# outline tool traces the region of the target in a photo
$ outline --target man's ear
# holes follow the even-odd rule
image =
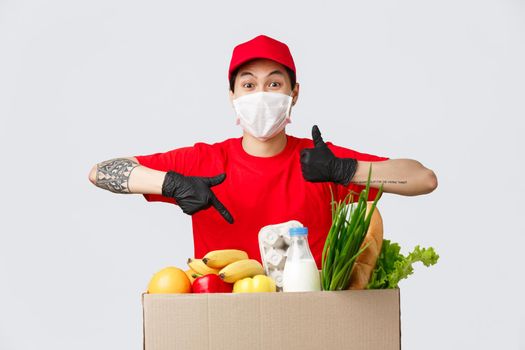
[[[299,88],[299,83],[296,82],[296,83],[293,90],[292,91],[292,106],[295,105],[298,99],[300,87]]]
[[[229,93],[229,99],[231,104],[233,104],[234,94],[230,88]]]

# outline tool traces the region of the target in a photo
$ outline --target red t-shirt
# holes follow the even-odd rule
[[[349,189],[359,193],[365,187],[351,183],[346,187],[332,183],[314,183],[306,181],[302,175],[300,161],[300,149],[313,147],[313,140],[287,135],[287,143],[285,149],[276,156],[264,158],[252,156],[245,152],[241,143],[243,138],[234,138],[213,144],[197,143],[192,147],[186,147],[149,155],[135,156],[141,165],[160,171],[172,170],[187,176],[215,176],[222,173],[227,173],[224,182],[211,189],[233,216],[234,223],[230,224],[212,207],[200,211],[192,215],[194,246],[194,256],[201,259],[208,251],[220,249],[241,249],[246,251],[250,257],[261,261],[258,239],[258,232],[263,226],[297,220],[309,229],[308,240],[317,265],[321,268],[321,256],[327,234],[331,225],[331,185],[337,200],[344,198]],[[328,146],[337,157],[352,158],[364,161],[381,161],[389,158],[360,153],[347,148],[339,147],[327,142]],[[147,201],[162,201],[175,204],[175,200],[161,195],[144,194]],[[372,187],[369,200],[373,200],[378,190]]]

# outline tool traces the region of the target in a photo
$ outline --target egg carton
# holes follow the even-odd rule
[[[283,283],[283,272],[286,259],[287,250],[291,242],[289,232],[290,228],[299,227],[303,227],[303,224],[296,220],[293,220],[283,223],[265,226],[259,231],[258,238],[261,256],[261,258],[266,275],[270,277],[275,281],[278,291],[282,291]]]

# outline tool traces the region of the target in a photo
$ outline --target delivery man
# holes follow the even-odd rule
[[[437,179],[434,173],[414,159],[391,159],[359,152],[324,141],[317,125],[312,128],[312,139],[299,138],[286,134],[285,125],[290,122],[292,106],[297,103],[299,92],[294,61],[287,45],[267,36],[261,35],[234,47],[228,72],[231,102],[235,111],[236,121],[243,131],[243,136],[212,144],[201,143],[160,153],[113,159],[96,164],[89,174],[90,181],[97,186],[115,193],[142,193],[147,201],[160,201],[177,204],[183,212],[192,216],[195,257],[200,258],[209,251],[220,249],[243,249],[254,259],[261,259],[258,244],[258,232],[263,226],[297,220],[309,229],[309,245],[319,268],[323,246],[331,224],[331,188],[337,200],[344,198],[350,190],[358,193],[363,190],[372,161],[371,191],[369,200],[373,200],[381,183],[385,192],[411,196],[430,193],[437,187]]]

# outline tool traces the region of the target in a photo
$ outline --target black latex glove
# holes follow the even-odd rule
[[[186,176],[172,171],[168,171],[164,179],[162,190],[162,195],[166,197],[173,197],[184,213],[191,215],[201,210],[212,206],[223,216],[225,220],[231,224],[233,223],[233,218],[229,212],[217,198],[210,188],[223,182],[227,174],[223,174],[213,177],[202,177]]]
[[[324,142],[317,124],[312,127],[312,137],[314,144],[314,148],[305,149],[301,150],[300,157],[302,173],[305,180],[312,182],[333,182],[347,186],[355,174],[357,167],[357,160],[352,158],[337,158]]]

